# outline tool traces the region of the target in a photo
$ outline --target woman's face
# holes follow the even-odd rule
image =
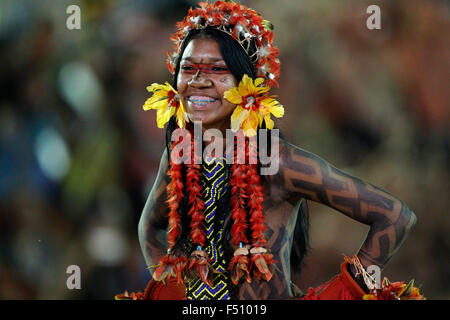
[[[189,116],[192,121],[201,121],[204,129],[217,128],[223,132],[230,127],[230,116],[236,105],[231,103],[224,98],[224,92],[236,86],[237,82],[235,78],[229,70],[221,54],[218,43],[214,40],[209,38],[198,38],[190,41],[186,47],[180,62],[180,68],[177,79],[177,86],[178,92],[183,103],[186,107]]]

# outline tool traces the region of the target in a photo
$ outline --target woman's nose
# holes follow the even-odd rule
[[[207,77],[205,75],[205,73],[204,73],[199,70],[193,75],[192,79],[187,84],[193,87],[207,87],[212,85],[212,81]]]

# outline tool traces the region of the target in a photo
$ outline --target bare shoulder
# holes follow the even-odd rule
[[[296,155],[307,151],[305,151],[284,138],[273,135],[270,148],[270,155],[265,159],[260,159],[262,164],[260,173],[263,181],[266,181],[269,186],[270,195],[272,199],[276,199],[278,204],[284,201],[287,201],[294,205],[302,198],[298,196],[292,196],[291,190],[288,187],[290,182],[289,179],[293,170],[296,170],[295,159]]]
[[[323,185],[324,172],[328,172],[330,167],[329,163],[317,155],[300,147],[285,139],[279,138],[279,164],[278,181],[282,182],[282,187],[290,200],[297,201],[302,198],[312,199],[319,202],[317,195],[317,188],[321,188]]]

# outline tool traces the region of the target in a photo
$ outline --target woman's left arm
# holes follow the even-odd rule
[[[307,151],[285,142],[280,155],[280,174],[286,189],[295,196],[300,196],[324,204],[337,210],[353,219],[370,226],[367,236],[357,254],[363,266],[378,265],[382,270],[404,241],[408,233],[413,227],[416,221],[416,216],[404,203],[392,195],[367,182],[347,174],[336,168],[316,155]]]

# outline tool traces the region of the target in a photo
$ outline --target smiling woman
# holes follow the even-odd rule
[[[261,175],[261,163],[240,163],[224,161],[235,158],[240,151],[250,158],[261,151],[258,145],[254,149],[249,142],[254,137],[258,140],[261,131],[275,128],[271,116],[282,117],[285,109],[268,93],[271,86],[276,86],[279,73],[278,49],[274,46],[272,25],[255,11],[237,3],[218,1],[212,4],[202,2],[199,9],[189,10],[188,16],[178,24],[178,32],[171,38],[175,44],[175,52],[169,56],[168,66],[173,75],[173,86],[153,84],[148,90],[155,94],[144,104],[144,109],[157,109],[158,126],[166,128],[166,149],[162,156],[158,175],[143,211],[139,225],[139,238],[144,256],[154,276],[144,292],[131,298],[159,299],[356,299],[380,297],[409,298],[422,298],[412,286],[385,283],[383,288],[374,284],[374,280],[365,270],[370,266],[382,269],[398,249],[415,223],[415,215],[406,205],[385,191],[341,171],[319,157],[280,138],[271,143],[279,153],[273,160],[279,164],[279,170],[269,175]],[[352,259],[348,258],[341,264],[341,273],[329,282],[304,296],[291,281],[292,273],[299,273],[308,247],[308,215],[307,200],[318,202],[371,227],[359,251]],[[184,142],[172,137],[175,130],[194,131],[194,122],[202,125],[202,129],[233,130],[245,137],[246,141],[242,148],[215,159],[208,158],[196,153],[194,141],[189,139],[192,151],[182,156],[192,161],[177,164],[173,159],[177,145]]]

